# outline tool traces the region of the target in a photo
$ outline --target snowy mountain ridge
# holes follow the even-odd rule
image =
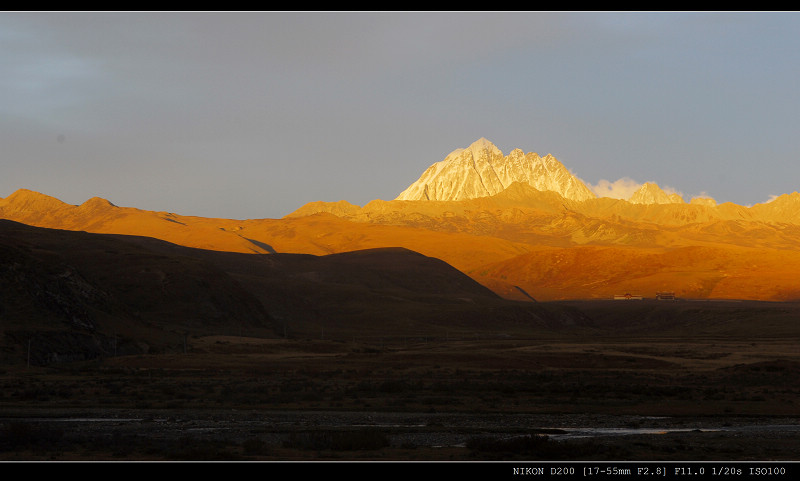
[[[520,149],[514,149],[506,156],[492,143],[484,138],[480,138],[465,149],[457,149],[448,154],[445,159],[430,166],[419,179],[402,192],[395,200],[439,200],[443,201],[460,200],[491,196],[500,193],[515,182],[526,183],[539,190],[556,192],[569,199],[580,201],[595,198],[595,194],[551,154],[541,157],[535,152],[525,153]]]

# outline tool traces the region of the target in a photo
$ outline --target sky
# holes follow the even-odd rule
[[[237,219],[280,218],[309,202],[345,200],[361,206],[374,199],[392,200],[434,163],[484,136],[506,154],[515,149],[552,155],[601,195],[621,196],[647,181],[685,197],[710,196],[721,202],[754,205],[800,188],[800,12],[790,12],[30,12],[0,11],[0,198],[25,187],[76,205],[98,195],[120,206],[188,215]]]

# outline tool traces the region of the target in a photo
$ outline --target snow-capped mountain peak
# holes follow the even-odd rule
[[[399,195],[395,200],[462,200],[490,196],[500,193],[515,182],[525,183],[539,190],[555,191],[566,198],[581,201],[597,197],[580,179],[570,173],[556,158],[549,154],[542,158],[535,152],[525,154],[519,149],[514,149],[507,157],[492,143],[483,137],[474,142],[467,148],[454,150],[441,161],[434,164],[425,171],[420,178]]]

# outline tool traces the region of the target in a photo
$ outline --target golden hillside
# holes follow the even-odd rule
[[[0,201],[0,217],[40,227],[147,236],[186,246],[213,250],[250,253],[303,253],[319,255],[382,247],[402,247],[445,261],[505,297],[521,299],[609,298],[629,291],[649,298],[666,289],[682,297],[784,300],[800,298],[800,282],[794,278],[800,267],[800,194],[784,195],[769,203],[746,207],[728,203],[703,202],[658,204],[633,204],[623,200],[599,198],[582,201],[568,200],[554,192],[542,191],[518,182],[495,196],[458,201],[373,201],[362,207],[342,201],[334,203],[312,202],[282,219],[214,219],[120,207],[97,197],[75,206],[36,192],[21,190]]]

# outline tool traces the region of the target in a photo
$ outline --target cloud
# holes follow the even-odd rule
[[[681,198],[685,198],[683,192],[669,186],[660,186],[663,191],[667,194],[669,195],[676,194],[680,196]]]
[[[618,199],[629,199],[635,191],[639,189],[643,184],[627,177],[623,177],[613,182],[603,179],[597,182],[597,184],[585,183],[598,197],[606,197]]]
[[[628,177],[624,177],[612,182],[602,179],[595,184],[584,182],[598,197],[606,197],[627,200],[640,188],[645,184],[634,180]],[[684,198],[683,192],[672,187],[668,186],[658,186],[668,195],[677,194],[682,198]],[[658,185],[657,182],[649,181],[645,183],[652,183]]]

